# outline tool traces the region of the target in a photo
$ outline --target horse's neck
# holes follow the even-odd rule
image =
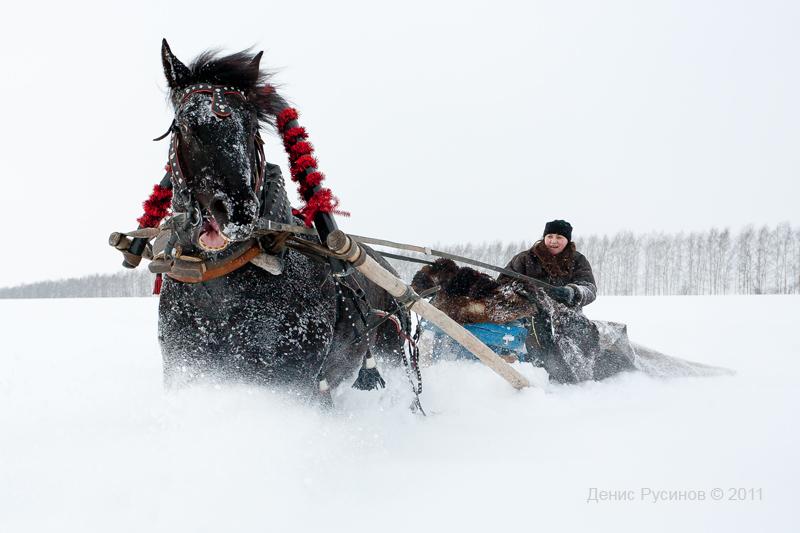
[[[286,192],[284,180],[279,166],[267,163],[264,178],[265,182],[262,194],[261,203],[262,203],[261,216],[272,221],[288,224],[292,224],[294,220],[292,213],[292,208]]]

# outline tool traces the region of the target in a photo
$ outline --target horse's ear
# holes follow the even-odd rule
[[[260,61],[263,55],[263,51],[259,51],[254,57],[251,62],[250,66],[257,72],[259,71],[260,65]]]
[[[176,88],[186,84],[192,74],[188,68],[173,55],[165,38],[162,41],[162,62],[165,74],[168,84],[171,88]]]

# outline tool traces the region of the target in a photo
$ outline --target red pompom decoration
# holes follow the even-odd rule
[[[145,214],[137,220],[142,228],[158,227],[160,221],[168,215],[171,206],[172,194],[171,190],[156,184],[150,198],[143,203]]]
[[[290,147],[289,152],[290,160],[295,160],[299,158],[304,155],[311,155],[314,150],[313,146],[309,143],[304,141],[300,141]]]
[[[304,127],[299,126],[288,129],[283,135],[284,143],[290,145],[297,141],[301,139],[307,139],[308,135]]]
[[[293,120],[297,120],[299,115],[297,111],[293,108],[286,108],[278,114],[276,124],[280,133],[283,134],[287,123]]]
[[[319,189],[310,199],[305,207],[300,210],[302,217],[305,221],[306,226],[312,226],[314,217],[317,212],[326,212],[348,217],[351,215],[347,212],[341,211],[336,209],[340,201],[332,193],[329,189]]]
[[[291,167],[291,173],[293,181],[298,181],[302,173],[306,170],[310,168],[317,168],[318,162],[315,158],[309,155],[304,155],[294,161]]]
[[[319,186],[324,179],[324,175],[318,171],[318,161],[313,155],[314,149],[312,144],[306,141],[309,136],[303,127],[297,126],[286,129],[289,122],[297,119],[299,115],[294,108],[286,108],[278,114],[276,123],[283,139],[284,146],[289,156],[291,179],[299,184],[298,191],[303,199],[315,188]],[[333,195],[329,189],[321,188],[308,199],[305,206],[298,210],[293,210],[294,215],[303,218],[307,226],[312,226],[314,215],[318,212],[324,212],[333,213],[344,216],[350,216],[346,212],[335,210],[340,201]],[[308,171],[308,175],[304,175]]]

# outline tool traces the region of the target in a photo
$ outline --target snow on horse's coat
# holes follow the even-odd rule
[[[268,270],[250,262],[224,276],[199,282],[184,282],[164,276],[159,305],[159,336],[167,385],[179,385],[202,379],[222,379],[280,385],[304,393],[316,390],[321,382],[333,387],[354,377],[368,355],[374,353],[398,361],[403,355],[403,336],[410,324],[406,313],[399,313],[404,332],[389,322],[360,339],[373,310],[395,309],[398,304],[390,295],[356,272],[335,278],[330,264],[279,246],[262,238],[258,242],[262,251],[274,254],[257,261]],[[267,82],[259,67],[261,55],[244,52],[223,57],[206,52],[188,68],[175,57],[164,40],[161,55],[176,114],[172,132],[171,168],[173,189],[172,208],[175,213],[199,213],[199,221],[176,232],[181,254],[201,260],[215,259],[238,243],[250,241],[258,218],[301,226],[305,222],[292,214],[279,168],[261,161],[259,130],[261,124],[274,125],[286,103]],[[218,92],[229,91],[223,114],[212,109]],[[330,203],[315,201],[314,209],[332,209]]]

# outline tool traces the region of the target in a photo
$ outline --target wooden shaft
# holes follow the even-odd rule
[[[424,300],[417,299],[410,308],[437,326],[467,349],[518,390],[530,386],[530,382],[515,370],[476,337],[440,310]],[[402,303],[404,299],[417,297],[416,293],[407,285],[380,265],[360,248],[359,244],[339,230],[332,231],[327,241],[328,247],[334,252],[345,255],[347,260],[354,264],[355,268],[371,280],[383,288]]]

